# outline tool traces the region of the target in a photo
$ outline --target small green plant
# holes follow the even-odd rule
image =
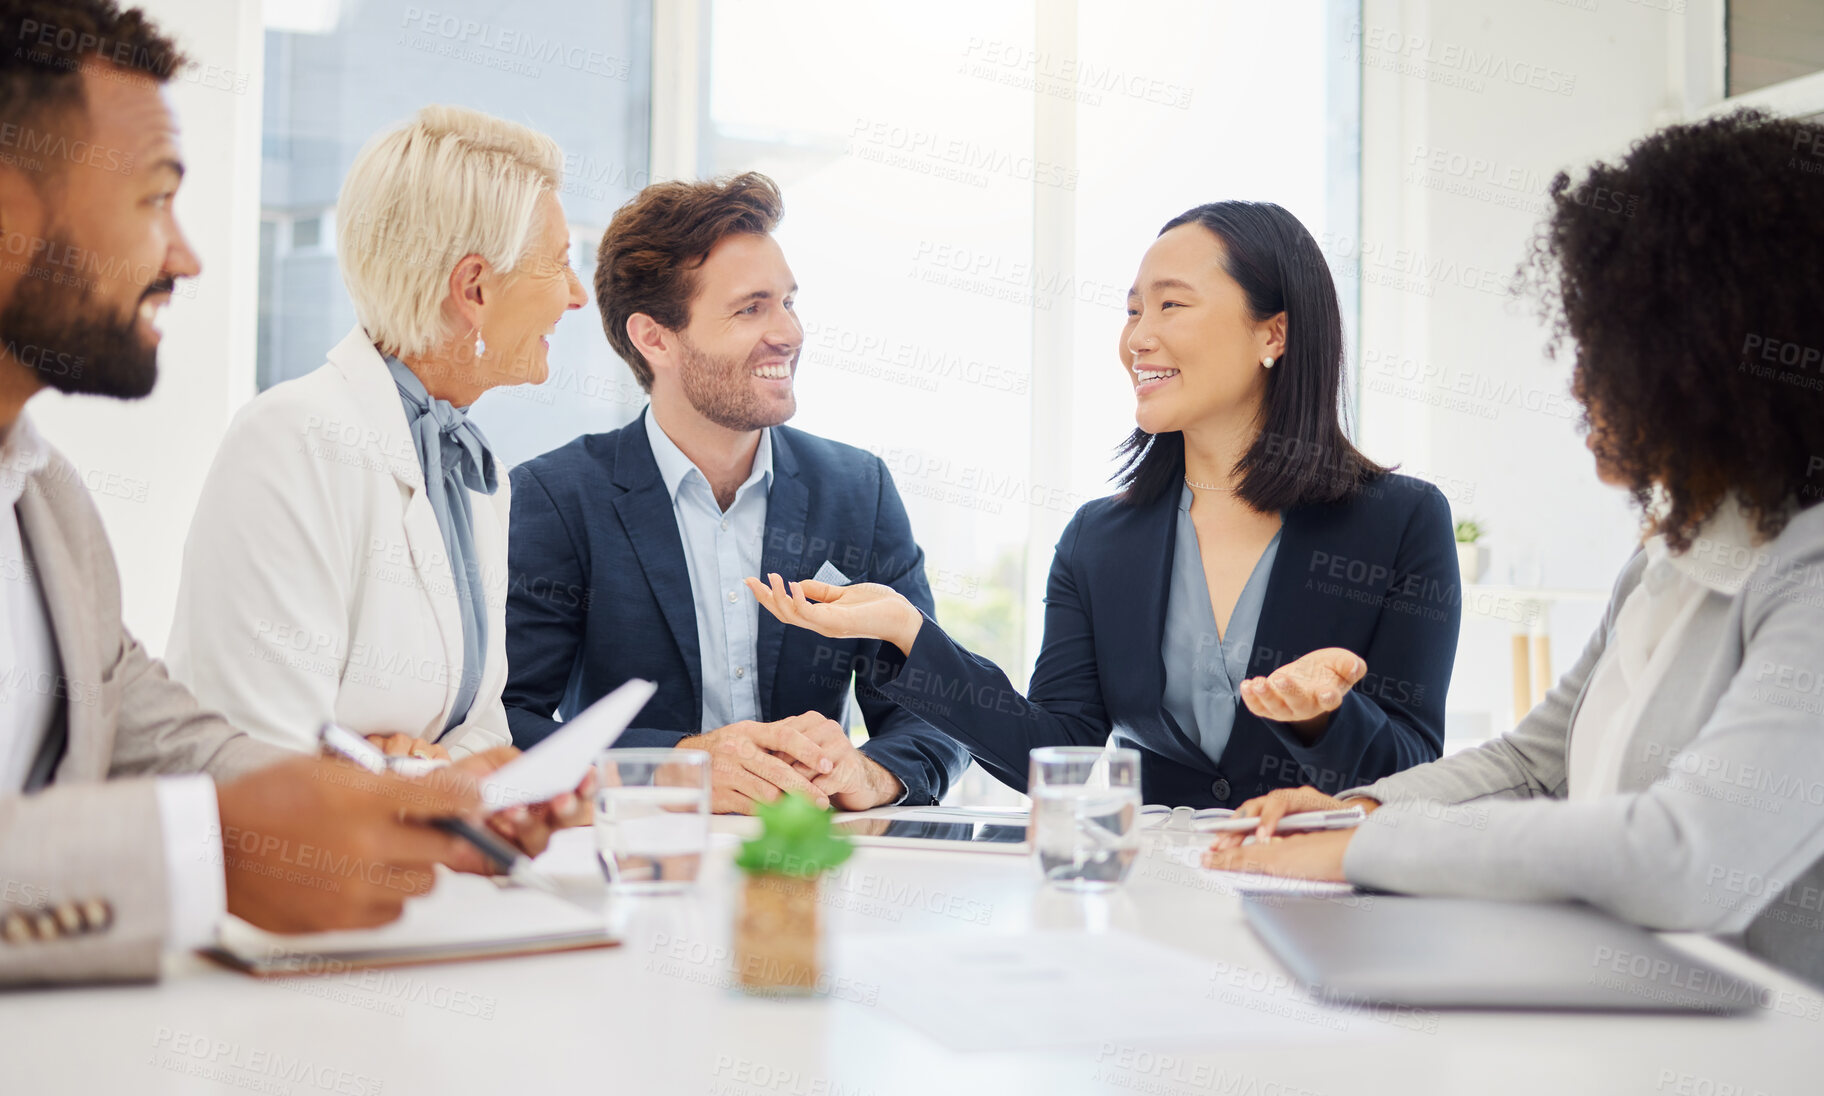
[[[762,824],[761,836],[743,843],[736,861],[737,866],[752,875],[768,874],[812,878],[841,864],[853,851],[850,839],[832,829],[833,813],[817,806],[810,798],[799,792],[789,792],[770,804],[758,804],[755,811]]]
[[[1475,544],[1485,533],[1484,526],[1476,519],[1466,519],[1455,523],[1454,534],[1456,542],[1463,544]]]

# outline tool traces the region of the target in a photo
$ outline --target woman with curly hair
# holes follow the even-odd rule
[[[1650,534],[1618,578],[1606,616],[1573,668],[1514,730],[1480,747],[1329,797],[1311,788],[1278,790],[1239,808],[1262,819],[1251,843],[1225,835],[1205,857],[1206,866],[1337,880],[1406,893],[1525,900],[1580,900],[1650,928],[1736,934],[1747,949],[1818,983],[1824,976],[1824,562],[1824,368],[1824,318],[1814,278],[1824,267],[1824,174],[1805,170],[1820,133],[1795,121],[1744,111],[1654,133],[1614,164],[1598,164],[1576,183],[1561,173],[1551,185],[1552,211],[1524,271],[1554,324],[1555,346],[1575,347],[1574,393],[1581,402],[1598,477],[1631,492]],[[1354,803],[1373,813],[1356,831],[1273,837],[1284,813]]]

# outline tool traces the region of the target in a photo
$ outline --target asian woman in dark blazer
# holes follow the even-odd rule
[[[883,639],[881,663],[858,669],[871,687],[958,739],[997,778],[1024,791],[1032,747],[1115,743],[1140,751],[1144,798],[1177,806],[1232,806],[1278,786],[1345,789],[1439,757],[1445,701],[1458,633],[1461,593],[1449,509],[1436,487],[1373,465],[1354,448],[1342,430],[1343,333],[1336,294],[1323,254],[1299,220],[1277,204],[1229,201],[1200,206],[1168,222],[1142,260],[1118,346],[1120,364],[1135,387],[1137,428],[1124,444],[1118,494],[1083,505],[1059,540],[1047,588],[1044,640],[1026,696],[997,667],[965,650],[901,595],[884,586],[748,580],[757,599],[781,620],[831,637]]]

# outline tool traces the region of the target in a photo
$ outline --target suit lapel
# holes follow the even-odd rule
[[[1713,590],[1704,594],[1675,649],[1667,653],[1671,659],[1630,726],[1607,730],[1626,736],[1618,780],[1619,791],[1636,791],[1650,786],[1665,773],[1668,759],[1683,751],[1718,702],[1718,686],[1726,688],[1740,662],[1741,652],[1724,641],[1736,598]],[[1579,692],[1566,729],[1576,727],[1576,718],[1596,676],[1592,671]],[[1604,728],[1595,728],[1586,733],[1604,733]],[[1567,783],[1569,749],[1567,736]]]
[[[461,684],[463,665],[463,637],[461,611],[455,585],[452,560],[428,496],[425,472],[420,464],[398,389],[384,360],[359,325],[329,353],[329,361],[341,371],[364,412],[376,428],[376,440],[364,443],[408,493],[403,516],[403,529],[415,573],[430,604],[439,635],[447,672],[442,710],[433,723],[417,731],[434,740],[443,730]]]
[[[404,512],[403,527],[413,566],[431,606],[441,642],[445,666],[455,671],[445,675],[445,695],[441,711],[434,724],[423,729],[424,736],[433,739],[442,733],[461,681],[461,674],[464,663],[461,614],[455,588],[453,562],[421,480],[409,496]]]
[[[1263,674],[1306,652],[1291,653],[1287,648],[1286,626],[1290,623],[1285,609],[1288,599],[1297,597],[1288,593],[1288,585],[1298,582],[1314,548],[1307,512],[1303,508],[1294,507],[1283,512],[1279,546],[1263,597],[1254,643],[1245,673],[1248,677]]]
[[[798,467],[782,429],[774,429],[772,433],[773,483],[769,494],[761,560],[761,580],[769,573],[777,573],[788,582],[809,577],[809,569],[818,562],[805,559],[809,488],[798,476]],[[762,611],[757,614],[756,655],[763,719],[775,718],[771,704],[785,628],[770,612]]]
[[[60,662],[60,674],[64,697],[62,718],[66,721],[67,745],[52,781],[99,780],[106,775],[113,748],[114,724],[99,720],[105,668],[97,657],[110,637],[91,635],[95,610],[85,594],[82,573],[51,511],[44,492],[60,488],[45,482],[46,472],[40,472],[27,487],[17,506],[21,536],[29,552],[45,600]],[[80,486],[70,485],[64,489],[81,490]]]
[[[1165,622],[1175,559],[1179,496],[1176,490],[1168,490],[1138,517],[1134,525],[1137,544],[1118,549],[1113,559],[1122,560],[1156,560],[1153,584],[1141,606],[1144,649],[1151,654],[1142,661],[1146,668],[1146,696],[1153,698],[1161,725],[1169,731],[1188,756],[1209,763],[1199,743],[1179,727],[1164,705],[1166,677],[1163,656]]]
[[[625,492],[612,500],[615,511],[687,669],[692,687],[692,713],[701,711],[703,692],[701,660],[694,599],[674,508],[647,440],[643,416],[621,430],[613,479]]]

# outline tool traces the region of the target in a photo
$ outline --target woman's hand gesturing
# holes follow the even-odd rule
[[[1340,707],[1346,694],[1366,674],[1367,666],[1361,657],[1346,649],[1333,647],[1316,650],[1264,676],[1244,680],[1240,687],[1240,696],[1250,712],[1261,718],[1289,724],[1310,740],[1314,740],[1327,725],[1330,714]]]
[[[760,604],[785,624],[802,627],[832,639],[859,638],[878,639],[891,643],[908,656],[924,617],[904,596],[886,585],[871,583],[837,586],[813,580],[786,584],[777,573],[768,575],[770,585],[751,577],[744,580]]]

